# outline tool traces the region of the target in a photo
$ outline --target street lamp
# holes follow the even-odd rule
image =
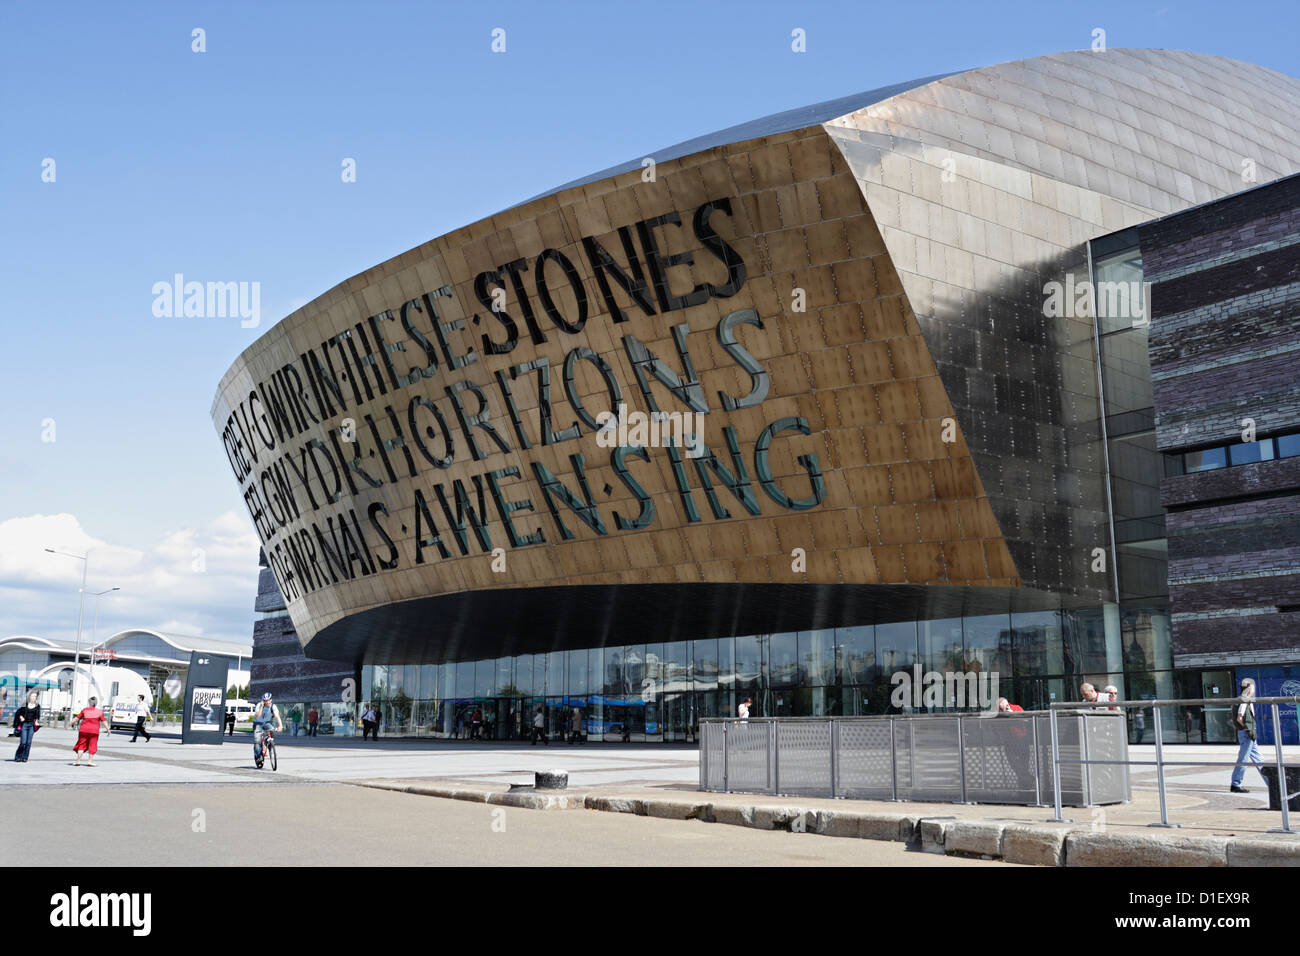
[[[98,645],[97,638],[97,629],[98,599],[105,594],[120,590],[120,587],[113,587],[102,591],[98,592],[93,595],[96,599],[95,606],[95,612],[93,617],[92,632],[92,646],[90,654],[92,667],[94,663],[94,657],[95,651]]]
[[[83,574],[81,587],[79,593],[79,616],[78,620],[76,650],[74,658],[74,669],[71,686],[70,713],[76,702],[76,694],[78,681],[81,635],[84,612],[84,600],[89,551],[83,555],[46,548],[45,552],[77,558],[83,562]]]

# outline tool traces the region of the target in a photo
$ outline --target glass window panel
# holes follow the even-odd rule
[[[607,697],[616,698],[622,698],[626,692],[624,655],[626,650],[624,647],[611,647],[605,649],[605,674],[603,688],[603,692]]]
[[[504,657],[496,659],[496,671],[492,693],[499,696],[516,696],[516,691],[513,678],[513,657]]]
[[[804,683],[811,686],[821,686],[838,683],[834,657],[834,629],[820,629],[816,630],[798,632],[799,658]]]
[[[837,628],[835,632],[837,663],[841,683],[853,685],[864,685],[874,681],[875,653],[875,628],[871,625],[844,628]],[[848,709],[844,713],[863,713],[864,711]]]
[[[1086,674],[1107,673],[1107,660],[1103,613],[1101,609],[1085,609],[1073,612],[1070,616],[1070,624],[1066,632],[1064,646],[1065,652],[1064,669],[1067,677],[1067,693],[1075,695],[1067,699],[1077,699],[1079,684]]]
[[[486,697],[493,693],[493,685],[496,674],[496,660],[482,660],[475,663],[474,697]]]
[[[374,665],[373,683],[371,695],[376,700],[381,700],[386,699],[389,695],[389,667],[386,665]]]
[[[1141,322],[1146,315],[1144,276],[1140,251],[1136,247],[1097,259],[1093,263],[1093,279],[1096,284],[1095,307],[1099,328],[1102,333],[1132,328],[1134,321]]]
[[[1019,675],[1061,674],[1064,670],[1061,616],[1059,612],[1051,611],[1015,613],[1011,617],[1013,656],[1012,664],[1015,673]]]
[[[656,685],[661,684],[663,679],[664,644],[648,644],[645,649],[645,677],[655,682]]]
[[[414,695],[417,699],[424,700],[434,699],[437,695],[437,665],[427,664],[418,666],[418,680]]]
[[[1239,465],[1271,460],[1273,459],[1273,443],[1271,439],[1265,439],[1257,441],[1235,444],[1229,447],[1229,460],[1232,465]]]
[[[918,624],[920,647],[920,661],[923,672],[933,671],[940,673],[964,671],[962,652],[963,646],[962,619],[958,618],[929,621],[923,621]]]
[[[917,642],[917,626],[914,621],[880,624],[876,625],[876,657],[881,679],[884,683],[888,684],[892,675],[901,670],[910,672],[916,660]]]
[[[737,690],[752,694],[758,690],[762,665],[762,649],[760,635],[735,637],[735,670]]]
[[[718,662],[717,641],[713,639],[691,641],[694,673],[693,672],[694,685],[697,690],[703,691],[716,690],[718,678]]]
[[[797,635],[794,631],[770,635],[770,648],[771,681],[773,686],[791,686],[799,683],[798,652],[798,642]]]
[[[361,669],[361,697],[362,701],[370,699],[373,695],[373,690],[375,683],[375,665],[364,665]]]
[[[1127,412],[1136,412],[1153,407],[1154,400],[1148,349],[1148,328],[1144,326],[1122,331],[1102,338],[1103,379],[1105,387],[1105,399],[1108,418]],[[1119,318],[1119,322],[1127,323],[1133,321]],[[1124,424],[1122,419],[1115,424]]]
[[[1185,469],[1187,473],[1192,473],[1222,468],[1226,466],[1226,449],[1221,447],[1198,451],[1188,452],[1184,454]]]
[[[544,655],[546,663],[546,677],[545,694],[549,697],[563,696],[566,692],[566,677],[564,668],[565,660],[565,651],[554,651]],[[534,678],[536,683],[536,672]]]
[[[463,661],[456,664],[456,696],[463,700],[473,697],[475,692],[474,675],[474,661]]]
[[[967,617],[963,623],[965,653],[961,669],[967,672],[977,672],[992,679],[993,675],[997,675],[999,681],[1011,679],[1011,673],[1013,633],[1009,614]]]
[[[587,693],[597,695],[604,694],[604,662],[605,648],[593,648],[588,650],[588,664]]]
[[[735,681],[735,658],[734,639],[730,637],[718,639],[718,682],[720,689],[733,688]]]
[[[1287,435],[1280,436],[1275,439],[1278,457],[1292,457],[1300,455],[1300,434]]]
[[[580,649],[568,652],[568,667],[569,671],[568,686],[568,692],[571,696],[582,697],[588,694],[588,649]]]
[[[645,673],[645,645],[633,645],[625,648],[624,665],[625,695],[630,698],[639,698],[642,692]]]
[[[674,642],[664,646],[664,681],[666,690],[675,693],[683,693],[691,690],[690,679],[690,648],[688,642]]]
[[[519,692],[520,696],[530,696],[534,694],[534,681],[533,677],[534,665],[534,655],[519,655],[515,661],[515,672],[514,683]]]

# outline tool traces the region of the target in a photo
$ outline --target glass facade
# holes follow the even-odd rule
[[[1179,688],[1186,675],[1172,672],[1167,611],[1134,605],[1108,621],[1109,609],[1029,612],[706,639],[673,643],[592,648],[455,663],[420,665],[368,665],[362,668],[361,701],[377,706],[383,734],[469,739],[524,740],[530,736],[533,714],[541,706],[551,740],[568,739],[576,708],[583,737],[590,740],[694,742],[699,718],[734,714],[742,699],[753,698],[753,716],[819,716],[974,710],[977,700],[955,701],[947,691],[943,705],[894,707],[890,698],[904,673],[911,682],[929,672],[979,674],[990,692],[1034,710],[1078,695],[1079,683],[1115,684],[1126,697],[1153,697],[1156,688]],[[1170,720],[1165,733],[1170,743],[1189,739],[1187,724]],[[1150,743],[1151,715],[1145,715],[1146,737]]]

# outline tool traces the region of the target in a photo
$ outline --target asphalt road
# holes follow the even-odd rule
[[[631,866],[953,866],[1004,867],[1008,864],[909,852],[902,844],[747,829],[740,827],[582,810],[544,811],[507,808],[330,783],[264,781],[205,784],[34,785],[0,788],[0,818],[5,819],[6,858],[56,866],[220,866],[291,865],[364,866],[600,865]]]

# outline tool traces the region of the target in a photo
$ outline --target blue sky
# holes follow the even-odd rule
[[[413,246],[569,180],[693,136],[778,111],[913,78],[1089,46],[1093,28],[1104,27],[1108,46],[1177,48],[1229,56],[1300,75],[1295,3],[711,3],[375,3],[277,2],[87,4],[6,2],[0,10],[0,310],[6,346],[0,440],[0,632],[71,636],[80,563],[43,554],[40,547],[95,548],[89,590],[124,587],[101,606],[100,630],[145,624],[233,639],[251,634],[256,542],[208,413],[216,384],[235,356],[276,320],[342,280]],[[260,282],[262,325],[243,329],[238,319],[156,318],[151,287],[177,273],[199,281]],[[491,53],[491,30],[506,30],[506,53]],[[356,159],[357,182],[341,182],[342,159]],[[806,30],[807,53],[791,53],[794,28]],[[194,28],[205,30],[206,53],[191,51]],[[45,159],[55,160],[55,182],[41,181]]]

